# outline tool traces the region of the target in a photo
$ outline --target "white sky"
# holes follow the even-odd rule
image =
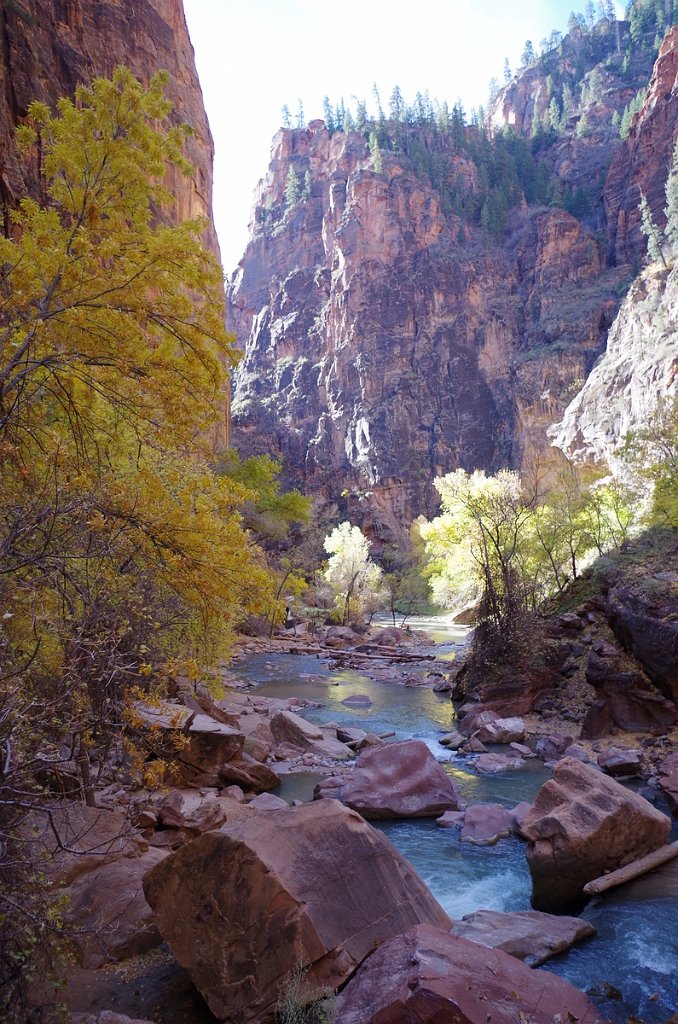
[[[183,0],[215,146],[214,212],[225,271],[234,270],[244,251],[254,189],[267,169],[272,136],[281,125],[281,107],[288,104],[294,121],[298,99],[302,99],[306,121],[322,116],[322,99],[327,94],[333,105],[343,97],[348,106],[354,95],[371,103],[373,82],[378,84],[383,107],[388,111],[388,99],[395,83],[410,103],[418,90],[450,105],[459,97],[467,111],[486,103],[490,78],[502,79],[505,56],[516,67],[527,38],[536,46],[555,29],[565,32],[570,11],[584,9],[584,0],[385,0]]]

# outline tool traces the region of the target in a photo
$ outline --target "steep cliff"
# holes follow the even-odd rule
[[[656,221],[662,226],[665,221],[663,210],[665,204],[664,187],[678,133],[678,24],[667,33],[662,45],[641,110],[634,118],[628,137],[615,154],[606,177],[603,196],[611,250],[618,261],[630,260],[644,244],[641,240],[639,204],[641,193],[645,195]]]
[[[609,334],[606,351],[591,373],[582,389],[566,410],[562,420],[553,430],[553,442],[575,461],[588,461],[617,466],[617,452],[627,433],[647,424],[659,399],[678,396],[678,266],[669,272],[655,267],[647,271],[635,281],[624,302]]]
[[[208,240],[213,251],[219,252],[211,217],[213,147],[181,0],[37,0],[8,0],[0,6],[0,204],[7,219],[8,210],[24,195],[35,188],[35,180],[26,180],[14,148],[14,130],[34,98],[53,106],[59,96],[72,95],[76,86],[98,76],[110,76],[116,66],[124,63],[144,82],[160,67],[170,72],[171,82],[168,93],[175,105],[174,118],[190,123],[195,133],[188,141],[187,155],[196,170],[190,181],[175,172],[166,183],[176,198],[174,214],[177,221],[196,216],[209,218]]]
[[[655,266],[636,279],[622,306],[610,332],[605,352],[582,388],[552,432],[554,444],[579,461],[594,461],[616,466],[615,455],[625,434],[647,423],[658,400],[678,394],[678,268],[668,269]],[[643,246],[637,200],[641,192],[647,197],[657,223],[664,224],[665,184],[678,134],[678,26],[674,26],[663,42],[642,108],[634,119],[631,132],[610,166],[604,192],[609,228],[618,256]]]
[[[653,48],[636,24],[602,22],[593,30],[576,30],[499,93],[491,112],[494,129],[416,118],[376,122],[363,131],[331,131],[319,120],[302,130],[282,130],[275,136],[268,173],[256,195],[249,244],[229,289],[229,316],[245,353],[235,377],[232,430],[236,446],[246,454],[274,449],[293,484],[343,504],[342,509],[380,536],[394,533],[414,515],[436,510],[431,478],[452,469],[549,466],[557,459],[548,434],[582,384],[605,345],[607,333],[645,247],[638,233],[618,247],[619,231],[609,223],[613,246],[608,247],[606,213],[617,194],[617,209],[632,210],[633,185],[615,186],[620,165],[630,174],[628,154],[647,124],[654,126],[653,162],[671,149],[675,118],[659,112],[674,101],[668,88],[678,31],[675,27],[663,45],[645,105],[624,145],[618,132],[621,114],[651,74]],[[658,171],[653,163],[642,172],[666,179],[666,164]],[[638,168],[648,157],[647,147],[632,158]]]

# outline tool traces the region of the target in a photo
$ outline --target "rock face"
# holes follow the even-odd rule
[[[630,45],[630,23],[601,20],[594,30],[575,28],[499,93],[489,112],[493,129],[508,125],[526,140],[559,106],[560,130],[532,147],[536,170],[563,192],[566,210],[536,204],[533,183],[522,182],[525,201],[510,208],[505,230],[492,239],[477,226],[483,193],[473,131],[464,143],[426,126],[385,124],[392,145],[376,163],[362,133],[328,130],[322,121],[275,135],[268,173],[256,194],[249,244],[229,287],[229,316],[245,354],[235,380],[233,420],[235,444],[247,455],[272,445],[292,483],[338,503],[342,512],[383,538],[418,513],[433,515],[438,504],[429,484],[434,476],[458,468],[527,467],[535,457],[551,469],[558,463],[547,436],[601,353],[635,262],[646,250],[637,225],[638,185],[645,185],[655,217],[664,206],[663,188],[676,134],[676,50],[678,31],[674,26],[661,48],[644,106],[623,145],[614,119],[648,81],[652,66],[654,26],[642,45]],[[579,449],[577,417],[558,444]],[[624,415],[597,396],[597,415],[624,420]],[[291,172],[298,177],[299,200],[284,196]],[[665,387],[660,366],[648,384]],[[645,370],[634,392],[640,397],[647,384]],[[608,227],[611,253],[598,243]],[[581,192],[583,213],[572,200]]]
[[[576,461],[593,461],[617,467],[620,461],[618,451],[626,434],[647,424],[658,400],[675,396],[678,376],[678,360],[675,340],[678,329],[678,267],[668,273],[652,268],[634,281],[609,334],[606,351],[591,373],[584,386],[567,408],[562,419],[553,429],[553,443]]]
[[[533,883],[532,902],[535,909],[551,912],[563,912],[581,905],[583,885],[609,871],[620,867],[666,844],[671,825],[670,820],[647,801],[596,769],[573,758],[564,758],[554,769],[553,778],[542,786],[521,827],[528,840],[527,857]]]
[[[249,244],[229,289],[229,316],[245,354],[236,374],[233,404],[233,441],[245,455],[273,448],[294,484],[343,504],[344,510],[383,533],[394,532],[415,512],[433,515],[438,503],[430,479],[457,467],[491,469],[528,460],[535,450],[548,451],[545,428],[558,419],[572,381],[585,377],[600,349],[619,302],[613,289],[620,273],[606,269],[595,239],[573,216],[560,209],[517,212],[506,245],[487,244],[478,229],[444,210],[442,196],[403,154],[384,153],[384,172],[375,172],[366,139],[355,132],[331,134],[320,121],[304,130],[281,130],[274,138],[269,171],[257,194]],[[478,168],[451,145],[441,153],[450,174],[465,180],[473,193]],[[284,193],[291,168],[302,181],[308,172],[311,190],[293,206],[286,206]],[[424,131],[415,144],[442,147]]]
[[[330,797],[341,801],[369,819],[437,817],[446,811],[459,809],[461,799],[452,781],[435,759],[423,741],[409,740],[366,749],[360,754],[353,771],[347,778],[323,780],[316,788],[314,798]]]
[[[24,0],[2,8],[3,47],[0,51],[0,71],[3,87],[0,93],[0,200],[5,212],[36,186],[35,180],[26,180],[15,155],[14,131],[32,101],[38,99],[53,107],[60,95],[72,96],[77,84],[89,84],[95,76],[110,77],[117,65],[124,64],[144,82],[160,67],[169,71],[172,80],[167,92],[175,104],[175,120],[188,122],[196,132],[187,145],[187,155],[196,170],[189,180],[174,171],[167,183],[176,198],[175,221],[201,216],[208,218],[211,247],[218,252],[211,218],[213,147],[181,0],[102,0],[95,4],[85,0]]]
[[[667,168],[671,165],[674,146],[678,136],[678,26],[674,25],[667,34],[661,46],[642,108],[633,120],[630,132],[624,144],[614,155],[605,182],[603,196],[611,248],[619,262],[627,262],[644,246],[641,234],[639,205],[641,192],[645,195],[656,222],[662,226],[666,222],[663,212],[665,204],[664,188]]]
[[[215,1017],[237,1024],[269,1024],[287,976],[299,963],[308,964],[308,983],[315,988],[335,987],[345,981],[376,945],[421,922],[448,929],[450,921],[406,860],[402,858],[381,833],[371,828],[360,816],[334,801],[260,814],[194,840],[148,874],[144,884],[147,899],[155,911],[160,930],[180,963],[187,968]]]
[[[480,950],[477,944],[430,926],[422,925],[381,945],[367,960],[339,996],[336,1003],[336,1024],[444,1024],[487,1024],[488,1018],[511,1022],[528,1019],[535,1024],[551,1024],[560,1015],[564,1019],[568,1012],[576,1019],[589,1024],[601,1024],[601,1017],[583,994],[568,983],[547,972],[534,972],[518,960],[499,950]]]

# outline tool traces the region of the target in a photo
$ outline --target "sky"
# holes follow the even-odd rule
[[[472,108],[486,104],[491,77],[502,80],[505,57],[513,68],[518,66],[527,38],[536,46],[554,30],[565,32],[570,12],[584,10],[584,0],[351,0],[184,0],[186,17],[215,146],[214,187],[214,213],[225,272],[232,273],[244,253],[254,191],[267,170],[272,137],[282,124],[281,109],[286,103],[295,118],[299,98],[307,121],[322,116],[324,95],[335,105],[341,98],[355,108],[354,96],[371,104],[373,84],[377,84],[384,109],[396,83],[409,103],[418,91],[451,105],[460,98],[468,116]]]

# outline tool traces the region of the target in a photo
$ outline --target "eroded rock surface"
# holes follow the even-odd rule
[[[582,993],[563,980],[547,972],[535,971],[500,949],[479,950],[478,944],[423,924],[381,945],[367,960],[339,996],[336,1003],[336,1024],[464,1024],[487,1024],[488,1018],[518,1023],[524,1017],[534,1024],[552,1024],[559,1013],[564,1019],[568,1012],[584,1024],[601,1023],[601,1016]]]
[[[539,966],[583,939],[596,935],[596,929],[591,923],[580,918],[548,914],[536,911],[510,912],[506,913],[488,910],[478,910],[455,922],[452,930],[454,934],[485,946],[500,949],[532,967]]]
[[[333,988],[345,981],[375,946],[421,922],[448,929],[450,921],[411,867],[385,838],[357,814],[333,800],[261,814],[204,835],[181,849],[147,875],[144,884],[147,899],[156,912],[159,928],[179,962],[186,967],[216,1017],[237,1024],[267,1024],[272,1021],[276,1002],[288,975],[300,961],[307,965],[310,985]]]
[[[592,766],[567,756],[556,765],[552,779],[543,785],[522,824],[522,831],[529,841],[526,854],[532,877],[532,903],[535,909],[551,912],[561,912],[576,908],[584,902],[582,891],[584,884],[610,871],[623,866],[665,844],[671,827],[669,818],[657,810],[646,800]]]

